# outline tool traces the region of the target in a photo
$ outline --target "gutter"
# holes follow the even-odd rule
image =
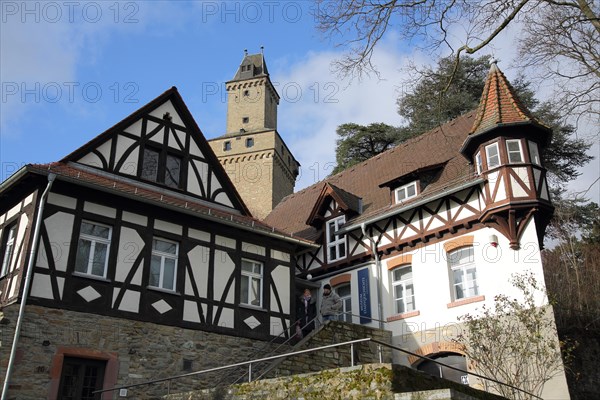
[[[451,193],[465,189],[485,182],[485,178],[479,178],[472,181],[467,182],[457,186],[454,186],[443,191],[402,207],[396,208],[379,215],[368,218],[364,221],[346,226],[335,232],[339,235],[346,234],[356,229],[361,228],[362,225],[369,225],[401,213],[443,197]]]
[[[37,253],[37,249],[39,244],[40,228],[47,196],[57,175],[51,172],[48,176],[48,183],[40,198],[33,234],[31,251],[30,251],[25,280],[22,293],[18,317],[16,324],[12,346],[3,386],[1,400],[7,400],[9,384],[16,356],[16,352],[20,335],[21,328],[23,321],[26,302],[30,287],[33,274],[33,269]],[[20,171],[26,169],[24,167],[12,176],[23,175]]]

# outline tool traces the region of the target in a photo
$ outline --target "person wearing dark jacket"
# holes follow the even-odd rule
[[[317,314],[316,301],[312,296],[310,289],[306,288],[303,293],[299,300],[297,317],[298,315],[298,323],[302,331],[302,335],[305,336],[313,330],[314,330],[315,324],[314,320]]]

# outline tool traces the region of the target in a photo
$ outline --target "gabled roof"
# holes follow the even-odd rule
[[[259,54],[245,55],[233,79],[229,82],[242,80],[249,79],[260,76],[269,76],[267,66],[264,57],[264,53]],[[253,66],[249,70],[246,69],[248,65]]]
[[[76,162],[91,165],[86,160],[91,156],[100,154],[98,149],[110,145],[110,141],[114,142],[117,137],[125,132],[130,138],[134,136],[129,130],[137,123],[143,126],[150,121],[142,122],[144,118],[152,118],[157,121],[162,117],[169,119],[171,127],[183,135],[189,135],[189,140],[195,143],[199,152],[214,175],[213,179],[220,185],[219,190],[225,192],[231,202],[233,208],[240,210],[248,216],[250,213],[227,174],[215,155],[178,91],[176,87],[172,87],[116,124],[66,156],[59,161],[63,163]],[[128,146],[132,148],[140,145],[149,139],[150,133],[142,133],[140,137],[132,140]],[[99,169],[120,174],[118,168],[113,164],[114,169],[107,165],[116,161],[101,160],[103,165],[98,165]],[[167,112],[164,117],[162,112],[168,108],[175,115],[171,115]],[[152,122],[155,126],[159,126],[158,122]],[[180,138],[183,143],[187,141]],[[172,134],[177,137],[177,132]]]
[[[501,125],[525,123],[531,123],[542,125],[522,103],[516,94],[514,89],[505,76],[494,61],[491,65],[484,88],[473,126],[469,134],[472,135],[478,135]]]
[[[362,199],[344,190],[337,187],[331,183],[325,182],[322,190],[306,222],[309,225],[316,225],[317,220],[322,220],[326,209],[331,198],[334,199],[340,208],[351,215],[354,214],[359,214],[362,210]]]
[[[405,206],[411,202],[406,202],[401,205],[392,204],[390,189],[382,185],[429,166],[442,166],[441,170],[423,191],[423,192],[412,201],[417,201],[433,194],[477,179],[467,159],[462,156],[459,151],[473,124],[475,112],[473,111],[457,118],[439,127],[401,144],[366,161],[284,198],[263,221],[289,233],[312,240],[318,239],[319,230],[307,224],[310,216],[323,191],[324,182],[362,199],[363,214],[350,219],[346,224],[352,224],[354,220],[359,220],[388,212],[393,209]]]

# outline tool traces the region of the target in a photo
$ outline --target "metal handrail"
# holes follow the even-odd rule
[[[354,366],[354,344],[371,341],[371,338],[363,338],[350,341],[303,350],[252,360],[204,370],[189,373],[151,380],[134,384],[118,386],[113,388],[94,391],[93,394],[107,392],[134,387],[158,383],[191,376],[199,375],[241,366],[248,365],[249,371],[249,382],[253,381],[252,380],[251,372],[252,364],[255,363],[289,357],[300,354],[308,353],[341,346],[350,345],[351,347],[350,353],[351,357],[351,366]]]

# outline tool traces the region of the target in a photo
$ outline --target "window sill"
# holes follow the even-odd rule
[[[73,276],[89,279],[90,279],[103,282],[111,282],[111,280],[106,278],[94,275],[82,273],[80,272],[73,272]]]
[[[413,317],[418,316],[420,315],[420,311],[416,310],[417,311],[412,311],[394,315],[387,318],[386,321],[389,322],[398,321],[396,320],[401,320]]]
[[[166,289],[158,287],[150,286],[150,285],[146,287],[147,289],[155,291],[169,294],[174,295],[180,295],[180,293],[174,290]]]
[[[482,301],[486,300],[484,295],[479,295],[481,296],[476,296],[458,300],[447,304],[447,308],[451,308],[458,307],[464,305]]]
[[[238,305],[242,308],[244,308],[258,311],[267,312],[267,310],[266,309],[259,306],[256,306],[248,304],[241,303]]]

